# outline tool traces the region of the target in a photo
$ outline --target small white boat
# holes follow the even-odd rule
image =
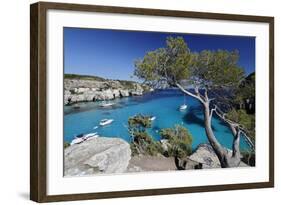
[[[114,103],[110,103],[104,102],[99,105],[102,107],[108,107],[114,105]]]
[[[99,137],[99,135],[93,135],[95,136],[91,136],[86,139],[87,140],[88,140]]]
[[[70,145],[79,144],[83,142],[84,141],[83,137],[81,138],[76,138],[71,141]]]
[[[108,125],[112,123],[114,120],[112,119],[102,119],[99,124],[102,126]]]
[[[182,104],[184,105],[181,105],[179,109],[182,110],[183,110],[187,109],[187,105],[186,104]]]
[[[153,116],[149,119],[152,121],[153,121],[157,118],[154,116]]]
[[[185,100],[186,102],[185,96],[184,94],[184,104],[182,104],[179,108],[180,111],[186,110],[188,106],[186,105]]]
[[[94,126],[96,127],[93,127],[93,129],[98,129],[98,126]]]
[[[80,106],[76,104],[72,107],[74,107],[74,109],[80,109]]]
[[[97,132],[93,133],[91,133],[85,134],[82,138],[85,140],[89,139],[89,138],[97,136]]]
[[[85,141],[93,138],[97,138],[99,135],[98,136],[97,132],[93,133],[91,133],[87,134],[83,137]]]

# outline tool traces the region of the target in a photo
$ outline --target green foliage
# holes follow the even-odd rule
[[[64,142],[64,149],[70,146],[70,143],[68,142]]]
[[[88,75],[84,75],[72,74],[64,74],[64,78],[67,79],[73,79],[86,80],[90,80],[101,81],[105,81],[106,79],[100,77]]]
[[[152,125],[152,121],[150,120],[150,116],[144,116],[140,114],[133,117],[130,117],[128,121],[128,124],[130,129],[137,129],[137,131],[142,131],[147,128],[150,128]]]
[[[239,88],[236,93],[235,96],[234,103],[238,103],[238,104],[242,103],[247,99],[255,98],[255,73],[252,73],[248,76],[240,83]]]
[[[143,59],[139,59],[135,61],[135,65],[136,69],[135,68],[134,74],[139,78],[144,80],[149,83],[153,84],[165,80],[167,84],[173,85],[177,81],[186,79],[189,75],[188,65],[191,61],[191,54],[187,46],[187,45],[182,37],[178,37],[174,38],[169,36],[166,41],[166,47],[157,49],[153,51],[147,52]]]
[[[186,128],[182,126],[178,125],[177,124],[174,128],[170,128],[162,129],[160,133],[160,134],[163,140],[164,139],[168,140],[169,145],[167,153],[168,156],[173,156],[181,158],[183,158],[191,154],[192,150],[191,146],[192,144],[192,136]]]
[[[146,155],[155,156],[159,154],[162,154],[163,150],[161,144],[158,142],[154,141],[150,135],[145,131],[140,131],[142,132],[134,132],[133,136],[133,140],[130,145],[133,157],[135,155],[143,154],[141,155]]]
[[[130,144],[131,147],[132,155],[139,155],[139,154],[155,156],[162,153],[162,148],[160,143],[153,140],[153,138],[147,133],[146,129],[151,127],[152,125],[152,121],[150,120],[150,116],[136,115],[136,116],[129,118],[128,123],[129,127],[129,131],[132,138],[131,145]]]
[[[241,160],[245,163],[250,166],[255,166],[255,152],[251,151],[241,151],[241,155],[243,156]]]
[[[207,89],[226,87],[236,87],[244,76],[244,70],[237,65],[239,57],[238,51],[230,52],[226,50],[221,50],[213,51],[205,50],[199,53],[192,53],[189,49],[186,43],[182,37],[168,37],[166,41],[166,47],[157,49],[153,51],[148,52],[142,59],[138,59],[135,63],[135,75],[146,82],[156,85],[165,81],[169,86],[174,86],[183,80],[194,86],[195,85],[200,88],[209,88]]]
[[[155,142],[154,140],[154,142],[149,144],[147,147],[147,153],[152,156],[156,156],[160,154],[163,154],[163,149],[160,142]]]
[[[191,146],[192,142],[192,137],[188,130],[181,126],[177,125],[173,128],[162,129],[160,132],[162,139],[167,139],[169,146],[165,153],[161,143],[157,141],[153,140],[153,138],[147,133],[146,129],[152,127],[152,122],[149,116],[137,115],[136,116],[129,118],[128,122],[129,126],[129,131],[132,138],[130,146],[131,146],[132,155],[140,155],[138,154],[155,156],[159,154],[165,154],[166,156],[183,158],[191,154],[192,150]]]
[[[251,138],[252,142],[256,141],[255,140],[255,116],[250,114],[247,114],[245,110],[242,109],[238,110],[233,109],[227,113],[227,118],[242,125],[245,129],[245,130],[250,138]]]
[[[145,131],[138,131],[134,132],[134,140],[133,140],[134,142],[139,144],[140,143],[145,142],[150,144],[150,142],[151,144],[153,140],[149,134]]]
[[[238,51],[232,51],[232,52],[225,50],[219,50],[215,51],[203,50],[202,52],[194,54],[193,65],[191,69],[192,71],[192,81],[199,81],[200,87],[204,88],[206,87],[210,89],[214,88],[233,87],[237,87],[244,76],[244,72],[242,68],[240,68],[237,64],[239,57]]]

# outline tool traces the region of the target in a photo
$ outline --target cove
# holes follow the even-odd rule
[[[128,118],[138,114],[155,116],[157,118],[153,121],[152,128],[147,130],[155,140],[160,140],[159,131],[164,128],[170,128],[177,124],[181,125],[187,128],[193,137],[192,149],[195,149],[200,143],[209,143],[205,133],[202,110],[201,106],[197,100],[190,97],[186,96],[185,100],[188,107],[185,111],[179,111],[179,107],[184,101],[183,93],[176,89],[166,89],[164,90],[157,90],[153,92],[147,93],[141,96],[135,96],[117,99],[109,101],[115,105],[108,107],[100,107],[100,102],[93,102],[77,103],[76,106],[64,106],[64,141],[69,142],[73,140],[78,134],[96,132],[101,136],[106,137],[118,137],[130,142],[130,137],[127,130]],[[214,116],[212,122],[213,130],[219,142],[224,146],[231,149],[233,137],[229,129],[224,122]],[[113,123],[103,127],[98,125],[101,119],[114,119]],[[240,150],[250,150],[250,148],[242,136],[240,143]],[[76,109],[78,105],[80,108]]]

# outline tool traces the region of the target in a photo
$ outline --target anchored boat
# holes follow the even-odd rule
[[[102,126],[108,125],[112,123],[114,120],[112,119],[102,119],[99,124]]]
[[[184,104],[182,104],[179,108],[180,111],[186,110],[188,106],[186,105],[185,100],[186,102],[185,96],[184,94]]]
[[[154,121],[156,118],[156,116],[153,116],[149,118],[151,119],[149,120]]]
[[[114,103],[104,102],[99,105],[102,107],[109,107],[113,105],[114,105]]]

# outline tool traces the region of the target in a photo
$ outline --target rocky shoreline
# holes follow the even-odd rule
[[[142,85],[139,83],[131,81],[113,80],[104,79],[99,77],[91,76],[83,76],[70,74],[66,74],[64,81],[64,105],[70,105],[79,102],[102,101],[131,96],[138,96],[142,95],[146,92],[152,91],[152,89],[145,85]]]
[[[161,171],[178,170],[175,164],[175,157],[164,157],[163,155],[155,156],[141,155],[133,156],[130,148],[130,144],[122,139],[118,138],[97,137],[86,141],[80,144],[74,144],[64,149],[64,176],[85,176],[95,174],[108,174],[117,173],[140,172]],[[209,144],[200,144],[194,151],[193,153],[181,162],[185,166],[184,170],[220,168],[220,163],[212,148]],[[240,167],[249,166],[242,162],[241,162]]]

